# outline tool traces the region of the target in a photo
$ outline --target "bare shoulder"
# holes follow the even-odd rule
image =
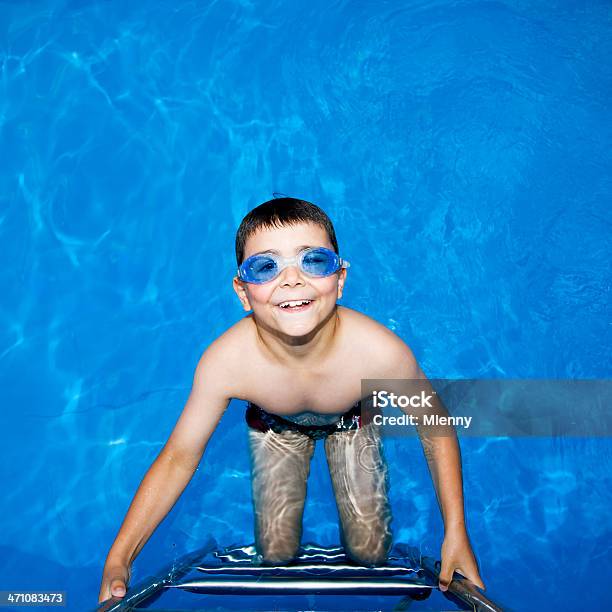
[[[227,398],[238,398],[242,396],[241,382],[243,378],[244,368],[248,362],[253,351],[253,323],[249,318],[245,317],[233,325],[209,345],[202,354],[196,369],[194,382],[216,387]]]
[[[364,366],[367,370],[365,378],[421,378],[423,375],[411,349],[397,334],[377,321],[366,315],[355,310],[344,307],[339,307],[339,316],[346,332],[347,344],[353,354],[362,355],[367,355],[367,359],[363,359]]]

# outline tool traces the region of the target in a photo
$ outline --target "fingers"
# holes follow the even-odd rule
[[[439,577],[439,587],[442,592],[447,591],[449,585],[452,580],[453,573],[453,569],[451,564],[445,563],[443,561]]]
[[[443,564],[439,576],[439,587],[441,591],[446,591],[448,588],[453,578],[453,573],[455,572],[468,579],[478,587],[485,591],[484,584],[477,570],[469,571],[464,571],[462,568],[456,567],[453,572],[452,564]]]
[[[99,595],[99,603],[101,603],[112,597],[117,598],[123,598],[127,591],[127,584],[129,573],[127,569],[123,568],[112,568],[104,573],[102,584]]]
[[[113,597],[124,598],[126,591],[126,585],[124,580],[120,578],[113,578],[111,581],[105,580],[100,591],[98,603],[101,603]]]
[[[454,570],[458,573],[468,579],[478,587],[485,590],[484,584],[479,574],[478,570],[476,566],[472,567],[474,568],[469,568],[467,571],[460,567],[458,567]]]
[[[126,592],[126,584],[122,578],[115,578],[111,580],[110,587],[110,592],[113,597],[123,597]]]
[[[470,579],[474,584],[483,590],[485,590],[485,587],[483,582],[479,574],[476,572],[477,573],[473,573],[470,575],[466,575],[466,577]]]

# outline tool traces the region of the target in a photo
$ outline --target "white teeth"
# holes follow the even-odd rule
[[[294,301],[289,301],[280,303],[279,306],[282,308],[294,307],[299,306],[306,304],[310,304],[311,300],[298,300]]]

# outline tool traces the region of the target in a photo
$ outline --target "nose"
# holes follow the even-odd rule
[[[304,284],[304,280],[299,269],[298,265],[289,265],[281,272],[280,279],[280,286],[291,286],[302,285]]]

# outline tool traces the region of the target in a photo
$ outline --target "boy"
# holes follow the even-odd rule
[[[298,551],[309,466],[316,439],[325,438],[325,448],[340,516],[342,542],[348,555],[363,565],[383,564],[391,545],[390,514],[387,500],[386,471],[376,427],[372,423],[359,427],[361,379],[415,379],[424,377],[410,349],[393,332],[364,315],[335,303],[342,295],[348,264],[339,257],[334,229],[327,215],[314,204],[291,198],[279,198],[258,206],[243,219],[236,236],[236,253],[239,270],[232,284],[245,311],[252,311],[210,345],[199,360],[189,398],[171,436],[142,481],[106,560],[99,599],[125,596],[131,563],[181,494],[195,472],[210,437],[232,397],[246,400],[252,463],[254,509],[256,520],[256,547],[264,563],[288,562]],[[457,436],[421,437],[445,523],[440,586],[445,591],[455,569],[483,588],[464,524],[462,484]]]

